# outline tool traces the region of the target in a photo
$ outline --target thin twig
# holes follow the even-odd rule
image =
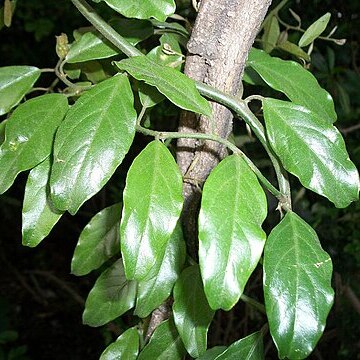
[[[356,124],[346,128],[343,128],[339,129],[341,133],[343,133],[345,136],[352,132],[356,131],[360,129],[360,123]]]

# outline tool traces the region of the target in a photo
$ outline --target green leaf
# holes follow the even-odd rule
[[[264,360],[263,339],[263,334],[259,331],[237,341],[232,344],[221,354],[215,360],[231,360],[235,359],[250,360]]]
[[[27,101],[18,107],[7,121],[5,131],[5,140],[0,149],[0,167],[2,172],[0,180],[0,193],[5,192],[12,184],[19,173],[34,167],[48,157],[52,150],[54,136],[57,128],[68,110],[68,106],[66,96],[59,94],[47,94]]]
[[[121,239],[121,251],[123,256],[126,275],[128,279],[141,280],[145,278],[153,267],[160,262],[164,255],[165,248],[174,230],[181,213],[183,203],[182,190],[182,177],[174,158],[164,144],[156,140],[150,143],[138,156],[132,164],[128,172],[123,197],[124,205],[120,229]]]
[[[60,126],[56,135],[54,149],[54,161],[50,181],[52,199],[57,209],[68,210],[71,214],[75,214],[82,204],[100,190],[110,178],[123,159],[130,147],[135,134],[136,112],[133,106],[133,95],[128,78],[123,75],[115,76],[96,85],[90,90],[82,95],[69,111],[64,121]]]
[[[225,158],[211,173],[204,185],[199,220],[199,260],[205,293],[211,308],[229,310],[237,303],[251,274],[255,268],[261,256],[266,239],[266,235],[261,226],[267,214],[267,203],[265,194],[255,175],[243,159],[237,155],[232,155]]]
[[[8,112],[15,106],[19,103],[24,96],[32,87],[41,74],[40,70],[38,68],[30,66],[8,66],[4,67],[0,67],[0,116]]]
[[[80,70],[86,77],[91,83],[96,84],[101,82],[105,80],[109,77],[106,73],[103,67],[100,62],[96,61],[90,61],[79,64],[81,69]]]
[[[136,360],[138,355],[139,350],[139,346],[140,340],[138,331],[136,327],[132,327],[125,331],[122,335],[118,337],[116,341],[110,344],[104,351],[101,355],[99,360],[119,360],[123,359],[130,360]]]
[[[90,292],[86,301],[85,308],[83,315],[83,323],[87,325],[96,327],[103,325],[120,316],[133,307],[135,303],[137,282],[127,280],[125,276],[122,260],[120,258],[111,266],[100,275],[91,291]]]
[[[308,62],[312,61],[311,60],[311,58],[309,54],[308,54],[295,44],[287,40],[280,42],[277,46],[277,48],[289,53],[301,59],[303,59]]]
[[[137,79],[145,81],[148,84],[154,86],[173,103],[183,109],[211,116],[211,108],[208,102],[201,96],[196,88],[194,81],[178,71],[169,67],[160,65],[144,56],[138,56],[120,61],[115,63],[120,70],[124,70]]]
[[[120,240],[119,229],[122,206],[120,202],[104,209],[96,214],[90,221],[83,230],[80,235],[79,240],[74,252],[71,265],[71,273],[78,276],[85,275],[98,268],[110,258],[119,252]]]
[[[156,264],[153,271],[145,279],[138,283],[137,300],[136,306],[134,314],[142,318],[146,317],[166,299],[170,296],[173,287],[180,274],[184,264],[186,255],[186,247],[180,225],[177,225],[167,244],[164,255],[159,264]]]
[[[110,7],[119,13],[128,18],[148,19],[152,17],[160,21],[165,21],[168,16],[174,14],[176,7],[174,0],[145,0],[141,1],[135,0],[104,0]]]
[[[214,315],[214,311],[210,308],[205,295],[198,265],[194,265],[185,269],[176,283],[174,289],[174,298],[173,311],[175,324],[187,351],[193,357],[198,357],[206,351],[207,345],[207,332]]]
[[[165,97],[153,86],[148,85],[145,83],[141,82],[139,85],[139,95],[140,101],[143,107],[148,108],[150,108],[156,105],[162,101],[163,101]]]
[[[262,101],[267,133],[271,146],[282,162],[285,169],[299,178],[300,182],[306,187],[321,195],[325,196],[339,208],[348,206],[353,201],[358,200],[359,186],[359,176],[355,165],[350,161],[343,138],[337,129],[330,124],[326,123],[316,114],[301,106],[295,105],[289,102],[267,98]]]
[[[153,26],[151,22],[146,20],[130,19],[125,19],[119,17],[109,22],[119,34],[127,40],[130,44],[134,46],[153,35],[154,34],[154,30]]]
[[[111,57],[117,55],[120,51],[113,45],[96,32],[87,32],[81,36],[79,40],[76,41],[72,44],[68,53],[66,56],[66,61],[69,63],[83,62],[96,59],[101,59]]]
[[[168,66],[180,70],[183,59],[179,43],[175,34],[165,34],[160,37],[160,41],[161,45],[152,49],[146,56],[150,59],[160,64]],[[164,97],[154,86],[150,86],[143,82],[139,83],[139,96],[141,103],[144,107],[149,108],[154,106],[162,101]]]
[[[227,348],[226,346],[216,346],[212,348],[207,350],[204,354],[197,359],[198,360],[216,360],[220,354],[224,352]]]
[[[156,329],[153,334],[148,344],[144,348],[139,355],[138,360],[148,360],[152,359],[161,360],[182,360],[186,353],[185,349],[178,333],[176,329],[172,319],[169,319],[160,324]]]
[[[271,232],[266,243],[264,258],[264,291],[266,311],[272,337],[278,349],[280,358],[303,359],[309,355],[320,338],[325,327],[326,319],[333,303],[334,293],[331,287],[332,265],[329,255],[322,249],[315,231],[295,213],[289,212]]]
[[[304,47],[308,45],[312,42],[319,36],[321,35],[326,28],[329,21],[332,15],[328,12],[312,24],[305,32],[300,39],[298,43],[300,47]]]
[[[291,101],[304,106],[316,113],[327,123],[332,123],[336,121],[336,115],[333,101],[329,93],[320,87],[316,79],[313,75],[298,64],[292,61],[286,61],[270,56],[264,52],[253,48],[250,52],[247,65],[252,67],[263,79],[266,83],[274,89],[283,92]]]
[[[71,45],[70,49],[66,57],[66,61],[69,63],[83,62],[96,59],[108,58],[119,54],[120,50],[118,49],[112,44],[95,31],[91,32],[87,32]],[[147,38],[153,34],[153,28],[150,22],[148,21],[129,19],[117,19],[110,23],[119,34],[125,38],[128,42],[134,46],[141,41]]]
[[[264,26],[264,31],[261,41],[262,39],[262,44],[263,48],[266,53],[270,53],[275,47],[279,36],[280,34],[280,30],[279,23],[276,16],[274,15],[267,19],[267,20]]]
[[[35,247],[48,235],[53,227],[64,213],[54,208],[50,201],[48,182],[51,166],[51,161],[49,157],[30,171],[26,185],[22,213],[22,244],[26,246]]]

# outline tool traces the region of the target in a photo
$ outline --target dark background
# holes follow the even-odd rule
[[[64,215],[48,237],[35,250],[21,246],[21,212],[26,173],[20,175],[11,189],[0,197],[0,332],[13,330],[14,339],[0,340],[0,358],[46,360],[97,359],[104,348],[111,341],[133,320],[127,315],[107,326],[94,329],[80,324],[84,301],[98,274],[94,273],[80,279],[70,275],[70,262],[80,232],[93,215],[104,207],[120,200],[127,167],[131,160],[147,140],[138,136],[135,145],[125,161],[104,190],[84,205],[76,216]],[[346,209],[336,209],[326,200],[302,188],[296,180],[292,179],[295,211],[302,215],[316,230],[324,248],[332,256],[335,273],[333,283],[336,293],[336,301],[329,317],[325,334],[315,352],[311,355],[311,359],[360,359],[360,303],[358,298],[360,289],[360,206],[358,201]],[[358,167],[360,163],[360,78],[359,65],[360,1],[306,1],[289,1],[290,6],[303,20],[304,29],[326,12],[332,12],[331,25],[339,27],[334,37],[347,39],[346,45],[340,47],[332,42],[317,41],[312,58],[312,70],[322,84],[333,96],[339,117],[337,127],[342,131],[351,157]],[[54,67],[57,61],[55,50],[55,35],[65,32],[71,37],[72,29],[88,25],[68,0],[54,1],[30,1],[19,0],[11,28],[0,29],[0,66],[26,64],[41,67]],[[239,303],[231,313],[218,312],[209,334],[209,345],[228,344],[258,328],[265,320],[243,305]],[[257,269],[246,292],[261,299],[261,270]],[[165,102],[157,111],[163,121],[175,120],[177,115],[173,107]],[[257,144],[250,143],[244,145],[245,152],[259,154],[256,160],[259,165],[263,159],[263,153],[258,151]],[[195,14],[189,10],[188,1],[180,1],[179,6],[180,12],[192,20]],[[269,360],[277,356],[269,336],[265,343]],[[280,15],[287,22],[296,24],[285,8]],[[269,230],[278,219],[270,215],[264,227]],[[101,4],[97,6],[105,17],[111,16],[111,11]],[[52,79],[45,76],[42,80],[47,87]]]

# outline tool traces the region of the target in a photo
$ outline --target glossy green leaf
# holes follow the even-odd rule
[[[125,276],[122,260],[120,258],[111,266],[100,275],[91,291],[90,292],[86,301],[85,308],[83,315],[83,323],[87,325],[96,327],[103,325],[120,316],[133,307],[135,303],[137,282],[127,280]]]
[[[31,170],[26,185],[22,213],[22,244],[26,246],[35,247],[48,235],[53,227],[64,213],[54,208],[55,207],[51,204],[49,194],[48,181],[50,173],[51,164],[50,157],[48,158]]]
[[[221,354],[225,351],[227,347],[225,346],[216,346],[212,348],[207,350],[204,354],[197,359],[198,360],[216,360],[220,354]]]
[[[206,296],[212,309],[220,309],[229,310],[237,303],[251,274],[255,268],[261,256],[265,242],[266,235],[261,226],[267,214],[267,203],[265,194],[255,175],[243,159],[237,155],[232,155],[225,158],[211,173],[204,185],[199,220],[199,262]]]
[[[145,81],[148,84],[154,86],[173,103],[183,109],[211,116],[211,108],[208,102],[201,96],[196,88],[194,81],[178,71],[169,67],[160,65],[144,56],[138,56],[120,61],[115,63],[120,70],[124,70],[137,79]]]
[[[263,340],[263,336],[260,331],[252,334],[231,344],[222,354],[215,358],[217,360],[232,360],[236,359],[249,360],[264,360]]]
[[[332,265],[329,255],[322,249],[318,238],[314,230],[295,213],[289,212],[272,231],[266,243],[264,258],[264,291],[266,311],[272,337],[278,349],[280,358],[303,359],[309,355],[320,338],[325,327],[326,319],[333,303],[334,293],[331,287]]]
[[[148,85],[148,84],[141,82],[139,85],[139,95],[140,101],[143,107],[148,108],[150,108],[156,105],[165,99],[164,95],[161,94],[156,88],[156,87]]]
[[[0,67],[0,116],[8,112],[15,106],[19,103],[24,96],[32,87],[41,74],[40,69],[30,66],[8,66],[4,67]]]
[[[80,276],[81,275],[85,275],[99,267],[110,258],[119,252],[120,240],[119,229],[122,204],[118,203],[104,209],[95,215],[86,226],[81,233],[72,259],[71,268],[72,274]]]
[[[82,95],[72,107],[57,132],[54,147],[54,161],[50,181],[52,199],[57,209],[68,210],[71,214],[75,214],[81,205],[88,199],[94,195],[105,185],[121,162],[128,151],[135,135],[136,112],[133,106],[133,95],[128,78],[123,75],[115,76],[96,85],[90,90]]]
[[[173,287],[180,274],[184,264],[186,255],[186,247],[180,225],[177,225],[167,244],[163,258],[155,265],[153,270],[145,279],[138,283],[137,300],[136,306],[134,314],[142,318],[146,317],[166,299],[170,296]]]
[[[304,47],[308,45],[312,42],[319,36],[321,35],[326,28],[329,21],[331,17],[331,13],[327,13],[321,17],[310,26],[305,32],[300,39],[298,43],[300,47]]]
[[[117,32],[123,37],[132,45],[134,46],[153,35],[154,31],[153,25],[150,21],[146,20],[130,19],[126,19],[118,17],[113,20],[109,22]]]
[[[267,98],[262,101],[267,133],[271,146],[282,162],[285,169],[299,178],[304,186],[326,197],[338,207],[346,207],[353,201],[358,200],[359,186],[359,176],[355,165],[350,161],[343,138],[338,130],[330,124],[324,123],[318,115],[301,106],[288,102]]]
[[[119,54],[120,50],[118,49],[112,44],[95,31],[93,32],[87,32],[72,44],[65,60],[69,63],[83,62],[96,59],[108,58]],[[153,34],[153,27],[149,21],[130,19],[116,19],[110,23],[118,33],[126,39],[130,44],[135,45]]]
[[[0,149],[0,166],[1,170],[0,185],[0,193],[5,192],[12,184],[19,173],[34,167],[48,157],[52,150],[54,136],[57,128],[68,110],[68,105],[66,97],[60,94],[47,94],[27,101],[18,107],[7,121],[5,131],[5,140]]]
[[[252,67],[263,79],[267,84],[276,90],[283,92],[291,101],[304,106],[316,113],[323,119],[323,122],[332,123],[336,121],[336,115],[332,98],[329,93],[320,87],[315,77],[308,71],[293,61],[285,61],[271,56],[260,50],[253,48],[250,52],[247,65]]]
[[[105,71],[103,67],[99,61],[88,61],[80,64],[79,63],[81,71],[91,83],[96,84],[101,82],[109,78],[109,76]]]
[[[310,63],[311,59],[310,55],[305,52],[302,48],[291,42],[287,40],[280,42],[277,46],[277,48],[282,50],[297,57],[306,61]]]
[[[261,41],[262,39],[262,44],[263,48],[266,53],[270,53],[275,47],[279,36],[280,34],[280,30],[279,23],[276,16],[274,15],[267,19],[267,20],[264,25],[264,31]]]
[[[162,360],[182,360],[186,353],[185,349],[172,319],[170,319],[165,321],[158,326],[150,339],[149,343],[146,345],[139,355],[138,360],[147,360],[151,359]]]
[[[172,155],[165,145],[159,141],[155,140],[150,143],[138,156],[132,164],[128,172],[123,197],[123,211],[120,229],[121,237],[121,249],[124,261],[125,271],[128,279],[141,280],[145,278],[156,264],[163,258],[166,245],[171,237],[181,213],[183,201],[182,192],[182,177],[178,167]]]
[[[165,34],[160,37],[160,46],[153,48],[146,56],[150,59],[160,64],[175,68],[179,70],[183,61],[181,49],[179,43],[175,34]],[[149,108],[154,106],[162,101],[165,97],[153,86],[151,86],[143,82],[139,83],[139,96],[141,103],[144,107]]]
[[[152,17],[160,21],[165,21],[168,16],[174,14],[176,7],[174,0],[144,0],[140,1],[136,0],[104,0],[110,7],[119,13],[128,18],[148,19]]]
[[[83,62],[96,59],[101,59],[111,57],[117,55],[120,51],[113,45],[96,32],[87,32],[81,36],[79,40],[76,41],[72,44],[68,53],[66,56],[66,61],[69,63]]]
[[[187,268],[183,271],[175,285],[173,294],[174,298],[173,311],[175,324],[187,351],[193,357],[199,357],[206,351],[207,345],[207,332],[214,315],[214,311],[210,308],[205,295],[198,265],[194,265]]]
[[[139,346],[140,340],[138,331],[136,327],[132,327],[127,330],[117,338],[117,340],[109,345],[104,351],[101,355],[99,360],[119,360],[123,359],[130,360],[136,360],[138,355],[139,350]]]

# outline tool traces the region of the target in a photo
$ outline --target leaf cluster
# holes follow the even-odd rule
[[[269,14],[264,24],[264,51],[254,48],[250,52],[244,81],[255,85],[254,72],[262,83],[285,96],[285,100],[255,95],[262,103],[263,124],[247,105],[253,98],[239,99],[192,80],[181,72],[184,45],[188,38],[188,30],[176,22],[164,22],[176,9],[174,0],[127,1],[103,0],[107,5],[123,17],[115,16],[108,25],[82,0],[71,0],[92,25],[89,29],[78,29],[73,33],[74,41],[69,44],[66,36],[58,37],[57,52],[60,58],[53,72],[64,85],[55,90],[53,86],[45,89],[43,95],[25,99],[44,71],[33,66],[10,66],[0,68],[0,114],[8,116],[1,124],[0,165],[3,171],[0,177],[0,193],[7,191],[19,173],[29,170],[23,206],[23,244],[32,247],[39,244],[66,211],[73,215],[107,184],[130,150],[137,132],[154,138],[139,154],[128,169],[122,201],[104,209],[95,215],[81,233],[71,264],[72,274],[85,275],[106,265],[86,299],[83,323],[92,326],[101,326],[132,310],[139,319],[138,325],[128,329],[103,351],[100,359],[182,359],[187,352],[193,359],[264,359],[263,340],[268,328],[278,350],[279,358],[304,359],[313,351],[325,328],[326,319],[334,300],[334,293],[331,287],[332,266],[331,257],[323,250],[315,230],[292,210],[288,174],[296,176],[304,187],[328,199],[339,209],[358,199],[359,177],[356,167],[349,158],[342,135],[334,126],[336,115],[332,98],[319,84],[313,75],[297,62],[283,60],[268,54],[276,46],[284,47],[287,41],[278,43],[278,7]],[[278,180],[278,187],[273,186],[244,152],[228,140],[213,134],[185,133],[155,130],[146,118],[153,108],[166,99],[179,108],[212,118],[211,107],[206,97],[224,105],[234,112],[238,121],[244,120],[268,153]],[[198,221],[199,263],[187,251],[181,225],[181,215],[184,204],[182,189],[185,175],[181,174],[170,148],[170,141],[181,137],[217,141],[233,152],[217,165],[204,184]],[[231,310],[242,299],[266,314],[267,320],[259,330],[225,347],[207,348],[207,332],[217,310]],[[243,293],[257,265],[263,269],[264,306]],[[268,213],[266,190],[279,202],[281,219],[268,236],[261,227]],[[330,17],[325,15],[308,28],[299,41],[299,47],[309,46],[324,30]],[[151,316],[164,303],[172,303],[170,316],[151,333]],[[149,50],[141,44],[159,35],[158,45]]]

